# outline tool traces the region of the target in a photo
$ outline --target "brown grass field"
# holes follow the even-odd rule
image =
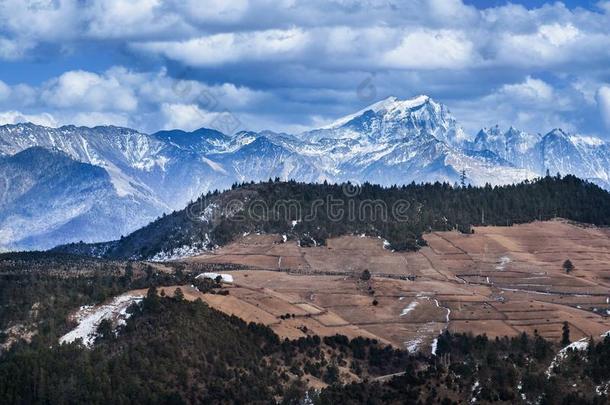
[[[563,321],[569,322],[572,340],[587,336],[597,336],[610,330],[610,230],[591,227],[556,220],[505,227],[477,227],[472,235],[449,232],[434,232],[424,236],[429,245],[416,252],[392,252],[383,248],[383,241],[377,238],[347,236],[329,240],[326,247],[301,248],[293,241],[282,243],[281,237],[274,235],[249,235],[210,254],[187,259],[186,263],[222,263],[248,266],[250,270],[228,271],[235,279],[228,296],[203,294],[186,286],[187,299],[200,298],[221,311],[268,325],[282,337],[295,338],[309,334],[330,335],[338,333],[351,337],[366,336],[397,346],[428,351],[435,336],[446,328],[452,331],[486,334],[491,337],[537,332],[544,337],[555,340],[560,338]],[[570,275],[564,272],[562,264],[567,258],[573,262],[575,269]],[[372,279],[363,282],[359,277],[366,268],[372,273]]]

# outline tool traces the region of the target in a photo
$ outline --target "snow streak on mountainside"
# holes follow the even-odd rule
[[[598,139],[566,134],[558,128],[545,135],[530,134],[511,128],[504,132],[497,127],[481,130],[474,138],[466,135],[446,106],[422,95],[409,100],[387,98],[322,128],[295,135],[265,131],[258,133],[245,131],[232,136],[205,128],[192,132],[173,130],[149,135],[130,129],[109,126],[91,128],[70,126],[50,128],[29,124],[0,126],[0,190],[3,196],[10,194],[14,200],[0,199],[0,208],[4,214],[0,232],[0,249],[38,248],[69,241],[114,239],[147,223],[162,213],[180,209],[206,191],[227,188],[235,182],[276,178],[313,182],[367,181],[384,185],[441,181],[459,183],[461,171],[466,171],[466,181],[474,185],[510,183],[551,173],[574,174],[610,189],[610,145]],[[98,180],[104,182],[103,193],[91,193],[97,205],[78,204],[90,190],[82,190],[79,176],[57,172],[63,186],[54,185],[39,164],[31,163],[21,157],[17,166],[11,159],[35,146],[54,151],[53,158],[80,164],[81,170],[99,169]],[[39,212],[54,212],[54,219],[17,211],[15,200],[30,202],[36,200],[26,186],[15,186],[15,178],[27,178],[30,184],[49,184],[45,202],[37,199]],[[88,230],[94,225],[102,227],[97,237]],[[103,216],[101,206],[113,212],[111,216]],[[52,209],[70,206],[60,215]]]

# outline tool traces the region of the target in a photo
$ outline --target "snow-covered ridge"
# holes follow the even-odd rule
[[[605,142],[599,138],[591,136],[574,135],[570,135],[569,138],[574,144],[584,145],[591,146],[600,146],[604,145]]]

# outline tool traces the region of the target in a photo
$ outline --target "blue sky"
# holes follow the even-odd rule
[[[28,121],[55,126],[67,124],[88,125],[112,124],[131,127],[148,132],[171,128],[217,127],[228,132],[243,129],[297,132],[324,124],[390,95],[406,98],[425,93],[446,104],[469,133],[496,124],[544,133],[556,127],[582,134],[610,138],[610,1],[567,1],[563,2],[482,0],[307,0],[172,0],[0,0],[0,123]]]

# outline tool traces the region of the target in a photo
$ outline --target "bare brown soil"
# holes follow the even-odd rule
[[[610,331],[610,230],[587,227],[558,220],[505,227],[478,227],[471,236],[453,232],[435,232],[424,236],[429,245],[416,252],[404,253],[392,252],[383,248],[383,241],[377,238],[349,236],[329,240],[326,247],[301,248],[291,241],[284,243],[277,235],[249,235],[211,254],[192,258],[187,262],[247,265],[251,270],[230,271],[235,280],[228,296],[201,294],[196,291],[185,291],[188,297],[199,297],[218,310],[268,325],[283,337],[296,338],[307,334],[361,336],[373,337],[396,346],[429,350],[432,340],[443,329],[459,332],[485,333],[490,337],[537,332],[546,338],[559,340],[563,321],[569,321],[572,339],[598,335]],[[565,274],[561,263],[569,258],[577,268],[570,274]],[[374,276],[368,281],[359,280],[365,268]]]

